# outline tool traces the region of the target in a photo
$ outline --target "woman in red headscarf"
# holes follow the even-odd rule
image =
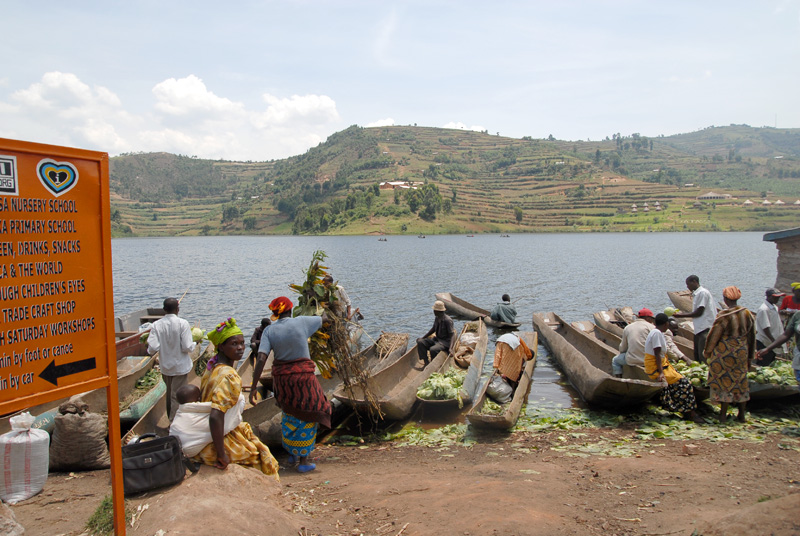
[[[747,374],[755,354],[755,319],[751,312],[737,303],[741,296],[741,292],[735,285],[723,289],[723,298],[727,308],[719,312],[709,332],[705,346],[704,355],[709,367],[708,380],[711,401],[721,403],[719,419],[723,423],[727,418],[727,412],[730,402],[739,406],[738,421],[745,422],[746,403],[749,399],[749,385]]]
[[[299,461],[298,472],[307,472],[315,469],[315,463],[308,463],[308,457],[314,449],[318,425],[331,427],[331,407],[315,374],[315,364],[310,358],[308,338],[321,328],[324,318],[317,316],[300,316],[292,319],[292,301],[282,296],[272,301],[269,305],[274,322],[264,329],[254,372],[250,398],[251,403],[256,404],[257,384],[270,351],[275,355],[272,368],[273,388],[277,405],[283,410],[282,435],[284,448],[290,454],[289,463]]]

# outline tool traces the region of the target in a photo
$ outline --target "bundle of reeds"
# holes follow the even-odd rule
[[[299,294],[298,304],[293,311],[293,316],[313,315],[324,316],[323,326],[309,340],[310,357],[314,361],[324,378],[329,378],[336,372],[342,381],[345,389],[350,390],[355,386],[361,388],[366,395],[371,407],[378,411],[377,399],[367,386],[368,372],[363,369],[361,356],[353,354],[350,333],[350,324],[336,294],[337,284],[335,282],[329,286],[324,285],[322,280],[327,274],[328,267],[321,264],[327,256],[323,251],[319,250],[314,253],[303,284],[290,284],[291,289]]]

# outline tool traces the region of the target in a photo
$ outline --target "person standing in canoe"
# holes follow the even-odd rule
[[[238,411],[237,407],[242,390],[241,378],[233,366],[243,357],[245,349],[244,335],[233,318],[229,318],[207,334],[208,339],[217,348],[217,353],[208,363],[201,381],[201,402],[210,402],[209,426],[212,440],[196,455],[195,459],[224,470],[231,463],[254,467],[278,480],[279,465],[269,450],[253,432],[249,423],[241,422],[225,435],[225,416],[228,411]]]
[[[749,383],[747,374],[755,354],[755,320],[753,314],[746,308],[738,305],[738,301],[741,297],[741,292],[736,286],[728,286],[723,291],[723,298],[727,308],[719,312],[709,332],[705,347],[705,358],[708,364],[708,385],[710,389],[710,401],[721,403],[719,422],[726,422],[729,403],[738,404],[739,411],[737,418],[740,422],[745,422],[746,403],[749,399]]]
[[[345,318],[349,323],[352,319],[355,315],[357,320],[360,315],[360,308],[352,309],[352,305],[348,295],[342,286],[338,284],[334,285],[334,278],[329,274],[327,274],[323,277],[322,282],[325,287],[333,287],[333,293],[337,300],[338,304],[339,314]]]
[[[443,301],[438,300],[434,303],[433,308],[435,319],[432,327],[423,337],[416,339],[417,348],[419,359],[423,364],[423,368],[443,350],[451,354],[455,339],[455,333],[453,320],[445,313],[445,305]]]
[[[669,328],[669,318],[665,313],[660,313],[654,317],[655,328],[650,331],[646,338],[645,349],[644,369],[652,380],[667,383],[666,387],[662,389],[660,397],[661,404],[670,411],[681,413],[686,419],[697,420],[695,412],[697,406],[693,388],[690,382],[676,370],[669,362],[666,355],[667,345],[664,334]]]
[[[197,344],[193,340],[190,324],[184,319],[178,317],[179,309],[179,299],[171,297],[164,300],[163,305],[165,316],[154,322],[147,340],[148,346],[148,353],[152,355],[159,354],[158,360],[162,376],[166,386],[166,409],[170,423],[174,419],[179,404],[176,397],[177,390],[188,383],[188,375],[193,366],[191,354]]]
[[[283,410],[282,427],[282,441],[284,449],[289,453],[289,464],[299,463],[297,470],[302,473],[315,470],[316,465],[307,460],[314,448],[319,425],[331,428],[331,406],[315,374],[316,367],[310,356],[308,338],[321,328],[326,316],[300,316],[292,318],[293,303],[286,297],[282,296],[273,300],[269,305],[274,322],[265,329],[262,335],[250,393],[250,404],[257,404],[257,386],[270,351],[275,354],[272,368],[273,388],[277,405]]]
[[[764,303],[758,309],[756,315],[756,350],[762,350],[775,341],[775,339],[784,331],[777,304],[785,294],[774,288],[770,288],[766,290]],[[757,358],[755,364],[759,366],[765,366],[769,365],[774,361],[776,354],[774,350],[765,353],[763,358]],[[781,353],[785,353],[787,348],[783,347]]]
[[[757,352],[758,358],[763,358],[768,352],[781,345],[787,342],[793,337],[795,343],[793,351],[792,367],[794,371],[795,377],[798,383],[800,383],[800,312],[793,315],[788,322],[785,330],[781,335],[777,337],[775,341],[765,348]]]
[[[513,304],[511,303],[509,294],[502,294],[502,302],[494,306],[494,307],[490,313],[490,318],[496,321],[512,324],[516,322],[517,311]]]
[[[717,308],[710,292],[699,284],[699,277],[695,275],[690,275],[685,282],[688,290],[692,291],[692,312],[677,312],[672,316],[675,318],[693,318],[694,331],[694,360],[704,362],[704,350],[709,330],[713,323],[717,313]]]
[[[270,318],[262,318],[260,325],[255,329],[253,334],[250,339],[250,346],[251,352],[249,358],[254,361],[257,354],[263,332],[266,327],[271,324]]]
[[[800,310],[800,282],[791,282],[792,293],[784,297],[779,308],[780,313],[789,319],[794,314]]]

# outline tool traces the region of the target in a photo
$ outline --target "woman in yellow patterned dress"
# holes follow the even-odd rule
[[[241,378],[232,366],[244,356],[245,344],[243,333],[236,324],[235,319],[230,318],[208,333],[208,339],[216,346],[218,353],[210,360],[201,381],[201,402],[212,402],[210,425],[212,440],[194,459],[219,468],[224,469],[231,463],[253,467],[278,479],[279,465],[266,446],[254,434],[249,424],[244,421],[228,434],[224,434],[224,413],[235,406],[242,390]]]
[[[747,309],[737,304],[742,292],[734,285],[723,289],[723,297],[727,308],[719,312],[708,334],[704,354],[709,367],[708,380],[710,391],[710,400],[721,404],[719,421],[724,422],[727,418],[727,411],[730,403],[737,404],[739,410],[737,418],[740,422],[745,422],[746,403],[749,399],[749,384],[747,373],[755,355],[755,322],[753,314]]]

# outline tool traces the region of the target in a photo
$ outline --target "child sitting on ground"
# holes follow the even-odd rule
[[[180,387],[176,392],[176,396],[179,406],[174,419],[169,429],[170,435],[178,437],[181,441],[181,445],[185,455],[190,458],[196,455],[208,444],[212,442],[209,417],[212,407],[211,402],[199,402],[201,395],[200,388],[194,385],[188,384]],[[242,414],[245,404],[245,397],[240,394],[237,404],[226,412],[224,418],[224,433],[227,434],[242,422]]]

